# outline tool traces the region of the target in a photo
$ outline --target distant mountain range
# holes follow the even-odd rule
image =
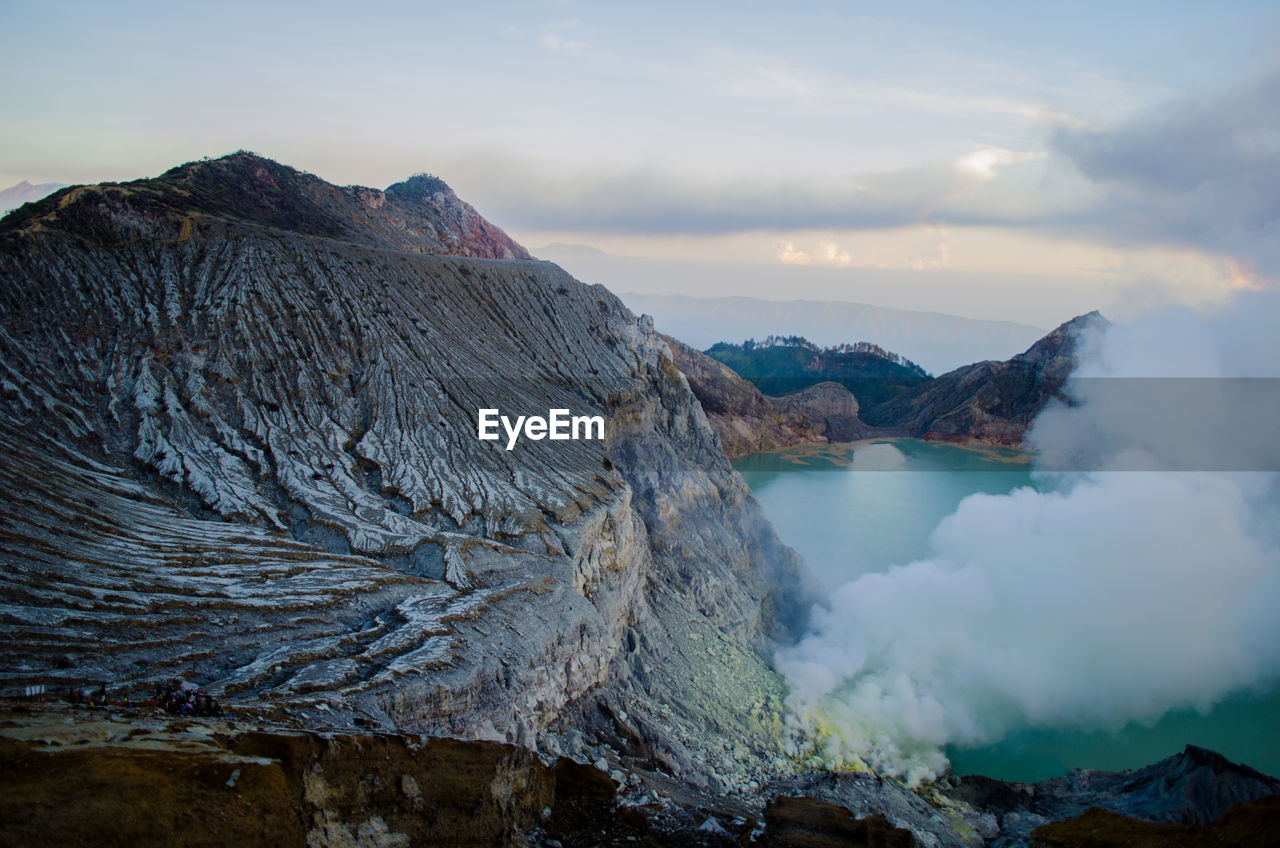
[[[652,315],[657,329],[703,351],[720,341],[739,343],[749,338],[760,339],[772,334],[803,336],[821,346],[861,341],[872,342],[907,357],[932,374],[941,374],[963,365],[986,360],[1005,360],[1025,350],[1048,331],[1042,328],[1011,322],[983,320],[933,312],[902,310],[846,301],[768,300],[746,297],[703,298],[680,295],[618,294],[632,311]]]
[[[65,186],[59,183],[52,183],[32,184],[26,180],[0,191],[0,216],[28,202],[38,200]]]
[[[1105,319],[1095,311],[1065,323],[1010,360],[976,362],[931,379],[913,363],[869,344],[822,349],[800,338],[767,338],[761,344],[716,345],[702,353],[668,337],[673,359],[701,403],[729,458],[795,445],[895,436],[1018,447],[1035,417],[1061,390],[1074,365],[1079,335]]]

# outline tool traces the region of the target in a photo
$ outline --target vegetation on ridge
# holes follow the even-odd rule
[[[835,382],[847,387],[862,404],[881,403],[929,380],[930,376],[919,366],[907,359],[868,342],[845,344],[822,348],[800,336],[769,336],[762,343],[750,338],[739,346],[721,341],[704,352],[727,366],[768,395],[785,395],[824,382]]]

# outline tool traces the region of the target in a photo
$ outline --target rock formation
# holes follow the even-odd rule
[[[837,383],[824,382],[781,397],[769,397],[726,365],[670,337],[663,337],[670,347],[674,362],[687,379],[690,387],[719,437],[724,453],[732,460],[751,454],[801,444],[848,441],[867,429],[858,423],[858,402],[849,390]]]
[[[1280,845],[1280,794],[1234,805],[1217,819],[1207,824],[1176,824],[1140,820],[1094,806],[1072,819],[1039,826],[1034,832],[1035,845],[1045,848],[1241,848],[1275,848]]]
[[[1047,823],[1079,817],[1091,808],[1103,809],[1117,818],[1186,825],[1207,825],[1219,819],[1235,805],[1257,800],[1280,793],[1280,780],[1230,761],[1218,753],[1188,744],[1184,751],[1141,769],[1123,772],[1077,769],[1062,777],[1029,784],[1019,784],[979,777],[963,777],[949,794],[997,815],[1000,824],[998,845],[1026,845],[1032,838],[1032,831]],[[1082,844],[1066,839],[1053,844]],[[1271,818],[1274,825],[1277,810],[1272,806]],[[1057,832],[1065,835],[1073,830],[1069,828]],[[1147,833],[1159,834],[1158,828]],[[1156,839],[1151,844],[1165,844]]]
[[[980,443],[1019,447],[1029,424],[1050,399],[1058,396],[1075,363],[1076,344],[1080,333],[1103,319],[1096,311],[1063,324],[1023,353],[1006,362],[982,362],[960,368],[907,389],[884,403],[863,405],[843,386],[827,381],[781,397],[768,396],[724,364],[669,337],[674,360],[698,397],[729,458],[804,444],[849,441],[866,438],[907,436],[933,440]]]
[[[194,680],[237,708],[287,717],[288,729],[128,719],[76,739],[9,713],[0,722],[3,842],[74,842],[170,844],[176,826],[185,844],[238,842],[329,845],[650,843],[725,845],[759,836],[778,844],[847,837],[935,846],[1023,843],[1048,814],[1074,816],[1099,797],[1068,783],[1058,790],[956,781],[918,793],[868,774],[800,774],[781,751],[781,684],[760,653],[808,604],[801,562],[775,538],[708,421],[752,414],[767,438],[846,439],[857,421],[857,401],[825,384],[793,397],[767,398],[655,333],[609,293],[535,260],[434,178],[420,176],[385,190],[338,187],[248,153],[177,167],[156,179],[63,189],[0,220],[0,620],[10,643],[0,660],[3,691],[91,685],[134,695],[164,681]],[[953,414],[968,382],[912,396],[901,417],[926,433],[993,435],[983,422],[1004,409],[1013,421],[1061,383],[1071,343],[1065,328],[993,374],[996,394],[973,388],[969,416]],[[1158,817],[1182,803],[1207,815],[1271,787],[1266,778],[1217,767],[1189,749],[1187,763],[1111,784],[1114,811]],[[513,449],[476,439],[477,409],[541,416],[554,407],[606,418],[604,440],[519,442]],[[807,795],[880,820],[865,822],[815,804],[785,805],[756,827],[769,797]]]
[[[178,677],[201,682],[216,694],[286,704],[314,720],[509,741],[586,758],[636,759],[693,781],[726,785],[776,757],[780,684],[756,649],[787,623],[801,566],[775,535],[722,451],[663,340],[604,289],[580,284],[552,264],[537,262],[434,178],[417,177],[386,190],[340,188],[250,153],[176,167],[157,179],[65,189],[7,216],[0,225],[0,448],[3,485],[0,614],[13,645],[0,663],[8,687],[106,682],[125,688]],[[512,450],[475,438],[480,406],[529,415],[560,407],[607,418],[604,441],[525,441]]]
[[[1027,427],[1052,396],[1056,398],[1075,364],[1075,354],[1080,334],[1104,319],[1096,311],[1065,322],[1021,354],[1005,362],[982,362],[959,368],[905,392],[884,403],[862,410],[862,420],[871,426],[901,429],[914,436],[945,441],[969,441],[1008,446],[1020,446]]]

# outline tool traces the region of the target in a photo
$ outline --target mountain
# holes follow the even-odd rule
[[[1280,780],[1229,760],[1215,752],[1188,744],[1182,752],[1140,769],[1117,772],[1077,769],[1064,776],[1029,784],[1009,783],[982,777],[959,778],[952,795],[993,812],[1003,824],[1001,839],[1009,844],[1068,846],[1099,845],[1161,846],[1240,845],[1280,845],[1275,824],[1280,815]]]
[[[585,285],[525,251],[434,178],[416,177],[382,191],[334,185],[244,152],[181,166],[151,180],[67,188],[0,219],[0,616],[8,644],[0,663],[0,842],[172,844],[175,830],[193,844],[744,844],[764,833],[775,843],[864,837],[959,848],[1009,833],[1008,844],[1025,844],[1026,794],[1072,816],[1090,793],[989,784],[970,794],[954,779],[917,790],[870,774],[812,772],[786,754],[782,684],[764,657],[812,601],[799,559],[780,542],[728,460],[668,341],[602,287]],[[1273,789],[1266,779],[1196,757],[1133,782],[1107,783],[1120,812],[1204,809]],[[477,428],[480,408],[524,417],[563,408],[607,422],[601,439],[481,441]],[[819,435],[856,406],[846,390],[820,383],[799,396],[768,399]],[[159,714],[139,702],[178,680],[201,686],[235,713],[232,721]],[[96,709],[40,700],[80,686],[130,704]],[[884,816],[860,823],[831,805]],[[768,804],[798,794],[827,802]],[[1036,361],[1056,374],[1056,353]]]
[[[704,354],[668,337],[676,366],[684,373],[729,458],[798,445],[881,437],[907,437],[1019,447],[1030,423],[1050,399],[1057,396],[1075,364],[1075,354],[1081,333],[1106,320],[1095,311],[1062,324],[1022,353],[1005,362],[978,362],[932,378],[883,356],[870,356],[877,370],[866,371],[860,356],[844,354],[824,357],[813,345],[718,346]],[[842,374],[847,377],[856,372],[864,382],[855,385],[890,395],[887,401],[867,403],[867,393],[854,394],[838,382],[823,382],[785,396],[767,396],[756,387],[789,387]],[[912,381],[909,387],[900,386],[903,379]]]
[[[670,347],[674,364],[681,371],[719,438],[724,453],[731,460],[750,454],[799,444],[832,442],[854,438],[857,427],[858,402],[848,390],[838,383],[823,382],[784,397],[767,397],[754,385],[725,364],[670,337],[664,337]]]
[[[802,337],[785,337],[769,336],[762,343],[749,340],[740,345],[718,343],[705,351],[707,355],[725,364],[766,393],[777,394],[793,392],[824,382],[838,383],[859,397],[861,402],[871,404],[883,402],[927,381],[930,375],[914,363],[871,343],[847,344],[822,348]]]
[[[31,227],[34,222],[55,220],[60,231],[91,238],[125,239],[139,236],[103,220],[101,205],[122,210],[141,219],[160,217],[186,234],[186,220],[251,225],[411,252],[499,259],[529,259],[530,254],[453,193],[443,181],[421,173],[383,191],[362,187],[337,187],[311,175],[243,151],[220,159],[192,162],[172,169],[154,180],[66,188],[15,213],[6,223],[11,228]]]
[[[507,741],[589,762],[657,769],[691,786],[736,787],[780,761],[781,684],[757,648],[778,637],[805,604],[801,563],[779,540],[725,456],[662,338],[605,289],[579,283],[553,264],[537,261],[435,178],[415,177],[384,190],[336,185],[243,151],[175,168],[154,179],[62,189],[0,221],[0,481],[7,493],[0,508],[0,616],[11,644],[0,661],[4,689],[98,685],[135,693],[182,677],[222,698],[270,704],[305,721]],[[513,417],[562,408],[607,421],[601,440],[483,442],[477,439],[477,409],[494,407]]]
[[[1057,396],[1075,364],[1075,354],[1081,334],[1106,321],[1095,311],[1064,323],[1022,353],[1005,362],[986,361],[959,368],[920,385],[878,405],[862,408],[861,419],[870,426],[902,429],[914,436],[940,440],[973,441],[1012,446],[1020,445],[1027,427],[1050,399]]]
[[[635,312],[653,315],[657,329],[703,351],[718,342],[739,343],[748,338],[760,339],[770,335],[800,335],[822,346],[859,341],[871,342],[908,357],[932,374],[940,374],[971,362],[1007,358],[1024,349],[1046,333],[1042,328],[1009,322],[980,320],[932,312],[892,309],[845,301],[767,300],[745,297],[700,297],[624,293],[618,296]],[[561,253],[538,253],[557,260]]]
[[[61,183],[46,183],[33,185],[24,179],[22,182],[0,191],[0,216],[26,203],[38,200],[63,187]]]

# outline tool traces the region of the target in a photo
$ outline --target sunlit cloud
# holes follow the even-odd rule
[[[784,240],[778,244],[775,256],[778,262],[785,265],[808,265],[846,268],[853,265],[853,256],[833,240],[820,240],[813,251],[802,250],[791,240]]]
[[[946,269],[951,267],[952,263],[950,247],[947,240],[948,234],[946,229],[941,227],[936,229],[930,228],[928,232],[936,235],[937,240],[933,255],[928,256],[914,260],[910,265],[911,270],[920,271],[929,270]]]
[[[1241,83],[1212,97],[1179,99],[1142,112],[1115,127],[1103,130],[1059,130],[1051,138],[1055,154],[1092,182],[1098,193],[1087,219],[1073,223],[1079,229],[1092,229],[1108,240],[1186,246],[1233,260],[1232,280],[1280,282],[1280,69],[1259,78]]]
[[[1048,155],[1042,152],[1024,151],[1017,151],[999,148],[987,148],[974,151],[958,158],[956,162],[957,169],[985,180],[994,177],[999,169],[1007,166],[1044,158]]]
[[[778,261],[783,264],[794,265],[809,265],[811,260],[810,256],[806,253],[797,249],[794,243],[790,241],[785,241],[779,245],[776,256]]]
[[[838,267],[847,267],[851,265],[853,261],[851,254],[834,242],[829,241],[821,244],[819,248],[819,254],[822,260],[822,264],[826,264]]]

